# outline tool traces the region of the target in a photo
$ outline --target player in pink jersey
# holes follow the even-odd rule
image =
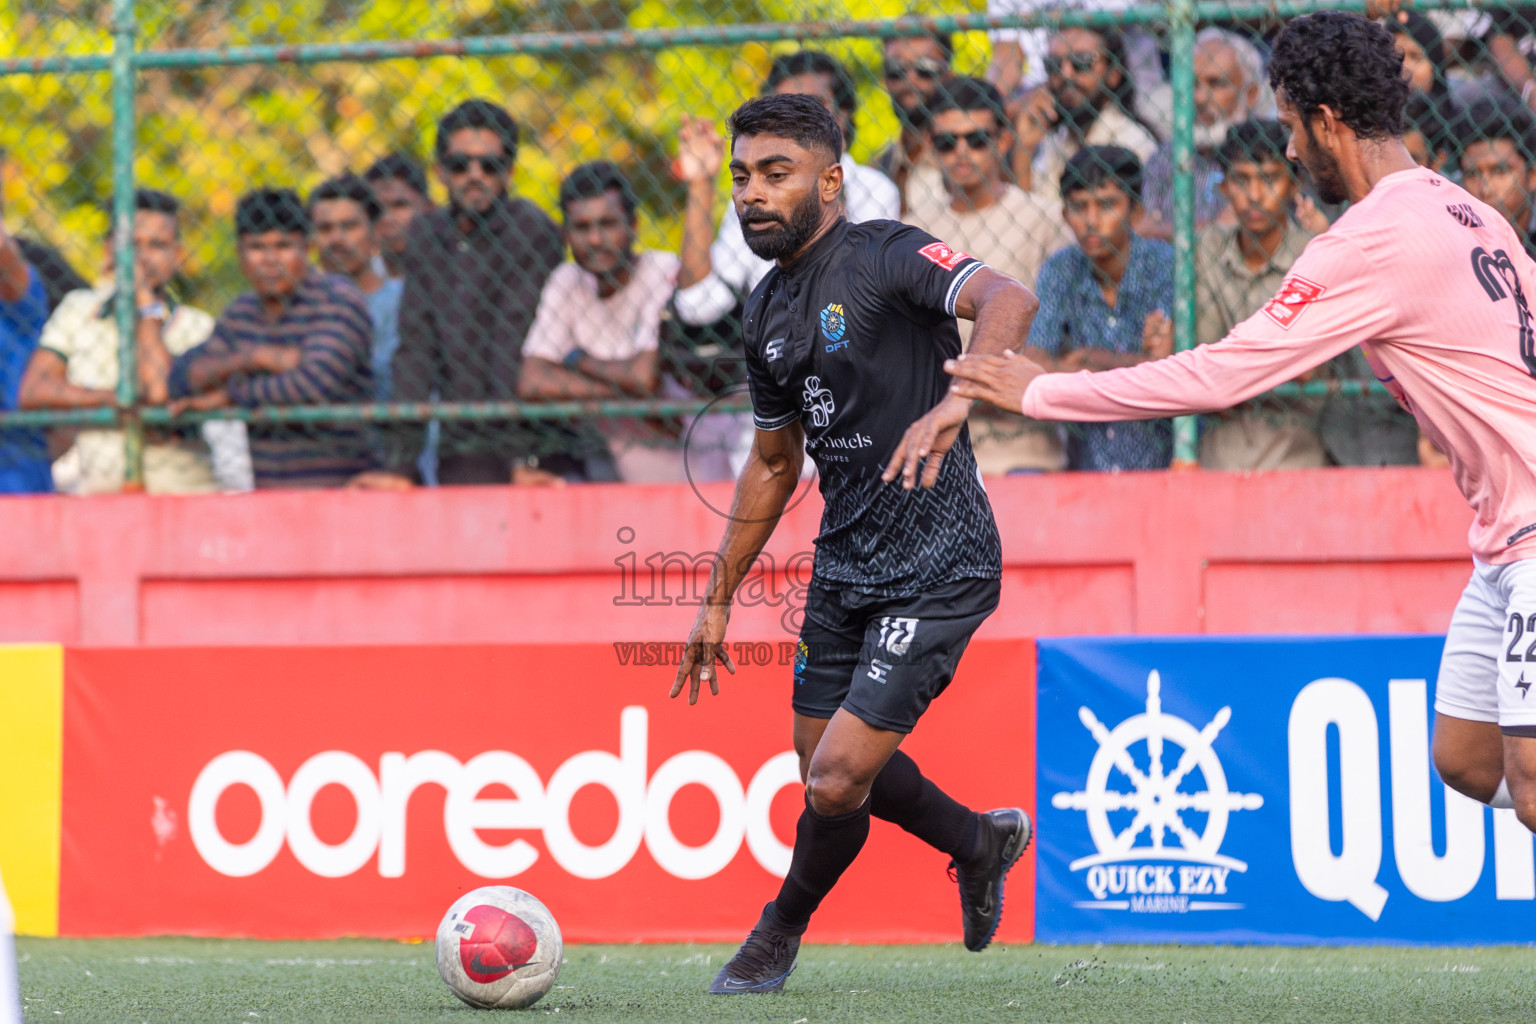
[[[1536,832],[1536,634],[1536,328],[1530,303],[1536,296],[1536,265],[1525,253],[1519,236],[1498,213],[1440,175],[1417,167],[1400,139],[1407,91],[1393,38],[1384,28],[1351,13],[1319,12],[1293,20],[1276,40],[1269,70],[1282,120],[1291,131],[1290,156],[1306,166],[1324,202],[1353,204],[1337,223],[1309,244],[1272,300],[1221,340],[1154,363],[1105,372],[1050,373],[1014,352],[949,361],[954,391],[1040,420],[1109,421],[1155,418],[1217,410],[1247,400],[1360,344],[1379,377],[1449,458],[1457,484],[1476,513],[1469,535],[1474,573],[1452,617],[1436,688],[1435,763],[1446,783],[1481,802],[1515,809],[1522,823]],[[924,437],[908,436],[887,467],[886,477],[914,486],[918,464],[929,455]]]

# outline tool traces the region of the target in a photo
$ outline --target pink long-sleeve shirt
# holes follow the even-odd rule
[[[1228,408],[1297,376],[1360,344],[1378,375],[1449,459],[1458,486],[1476,514],[1468,538],[1474,555],[1495,565],[1536,556],[1536,325],[1530,303],[1536,302],[1536,267],[1505,218],[1445,178],[1422,168],[1388,174],[1326,232],[1309,243],[1273,299],[1216,344],[1197,347],[1162,360],[1112,371],[1041,375],[1026,388],[1021,411],[1030,418],[1084,422],[1156,418]]]

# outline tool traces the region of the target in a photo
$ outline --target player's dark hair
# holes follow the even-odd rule
[[[1286,153],[1288,145],[1288,134],[1284,126],[1273,120],[1248,120],[1231,126],[1216,154],[1218,164],[1224,171],[1230,171],[1234,164],[1247,162],[1260,163],[1271,160],[1280,162],[1294,171]]]
[[[1536,166],[1536,116],[1522,103],[1512,98],[1484,97],[1471,104],[1456,123],[1454,134],[1459,148],[1458,161],[1468,146],[1474,143],[1505,139],[1511,142],[1528,169]]]
[[[814,97],[798,94],[774,94],[751,99],[741,105],[728,119],[727,127],[732,139],[732,150],[737,139],[743,136],[770,135],[790,139],[808,149],[819,149],[829,153],[833,161],[841,159],[843,142],[842,133],[831,113]]]
[[[1355,13],[1320,11],[1290,20],[1273,45],[1269,67],[1269,84],[1297,109],[1305,129],[1311,132],[1311,120],[1325,104],[1361,139],[1377,140],[1402,136],[1403,112],[1410,89],[1403,75],[1403,59],[1389,30]]]
[[[1455,134],[1461,115],[1449,95],[1441,96],[1415,92],[1409,99],[1404,110],[1405,131],[1416,131],[1425,138],[1427,147],[1431,154],[1455,152],[1457,147]]]
[[[308,235],[311,230],[311,222],[306,209],[298,194],[291,189],[261,189],[246,194],[238,201],[235,218],[237,237],[276,231]]]
[[[611,192],[616,194],[630,224],[635,223],[637,212],[637,200],[630,182],[616,165],[607,161],[596,161],[583,164],[573,169],[561,183],[558,202],[563,215],[568,213],[569,206],[577,201],[599,198]]]
[[[1063,198],[1076,191],[1092,191],[1105,184],[1114,185],[1126,194],[1133,203],[1141,203],[1143,176],[1143,164],[1132,151],[1119,146],[1089,146],[1082,149],[1068,161],[1060,179],[1060,192]]]
[[[1000,128],[1009,128],[1010,121],[1006,114],[1003,98],[995,86],[983,80],[971,77],[957,77],[939,86],[934,97],[927,105],[931,117],[950,110],[966,112],[989,111]]]
[[[370,184],[361,177],[349,173],[325,181],[311,192],[308,203],[308,210],[312,219],[317,204],[325,201],[348,200],[357,203],[363,210],[370,223],[376,223],[383,214],[383,208]]]
[[[882,48],[905,38],[928,38],[937,44],[943,52],[945,62],[952,64],[954,55],[953,35],[929,28],[915,35],[886,35],[881,37]]]
[[[364,174],[365,180],[370,183],[388,180],[400,181],[424,197],[429,196],[427,179],[423,168],[419,163],[405,154],[392,153],[382,158],[369,167]]]
[[[448,154],[449,141],[454,133],[466,129],[483,129],[493,131],[500,140],[504,155],[514,161],[517,154],[519,133],[518,124],[504,108],[488,100],[476,98],[466,101],[453,109],[439,121],[435,143],[435,155],[439,161]]]

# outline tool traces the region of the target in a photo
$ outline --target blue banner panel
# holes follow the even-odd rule
[[[1493,811],[1445,787],[1431,765],[1432,695],[1443,639],[1426,636],[1317,637],[1086,638],[1041,640],[1038,646],[1038,844],[1037,940],[1049,942],[1162,942],[1484,944],[1536,942],[1536,873],[1532,836],[1508,810]]]

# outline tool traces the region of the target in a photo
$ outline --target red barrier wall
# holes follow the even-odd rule
[[[694,613],[672,603],[683,592],[681,563],[665,556],[694,557],[715,549],[730,486],[711,485],[698,494],[686,486],[457,489],[391,494],[337,492],[191,497],[9,498],[0,505],[0,642],[55,641],[86,646],[681,641]],[[987,481],[1003,536],[1006,577],[1001,608],[983,628],[982,637],[1109,633],[1442,631],[1470,568],[1464,538],[1471,514],[1443,470],[1306,470],[1269,474],[1181,473],[1077,474]],[[821,511],[814,491],[790,512],[767,551],[775,571],[733,614],[733,638],[787,640],[784,617],[800,594],[782,570],[807,556]]]
[[[63,833],[58,930],[65,935],[185,934],[296,937],[432,935],[444,910],[464,891],[502,879],[543,899],[572,941],[738,940],[776,890],[801,806],[798,770],[789,749],[788,667],[748,665],[695,707],[666,698],[671,669],[620,664],[611,645],[473,646],[436,647],[68,650],[65,656]],[[904,748],[951,793],[977,807],[1034,806],[1034,645],[1023,640],[978,642]],[[808,938],[814,941],[902,942],[954,941],[960,933],[958,901],[941,855],[890,824],[876,822],[864,853],[820,910]],[[1033,938],[1033,851],[1010,876],[1001,940]]]

